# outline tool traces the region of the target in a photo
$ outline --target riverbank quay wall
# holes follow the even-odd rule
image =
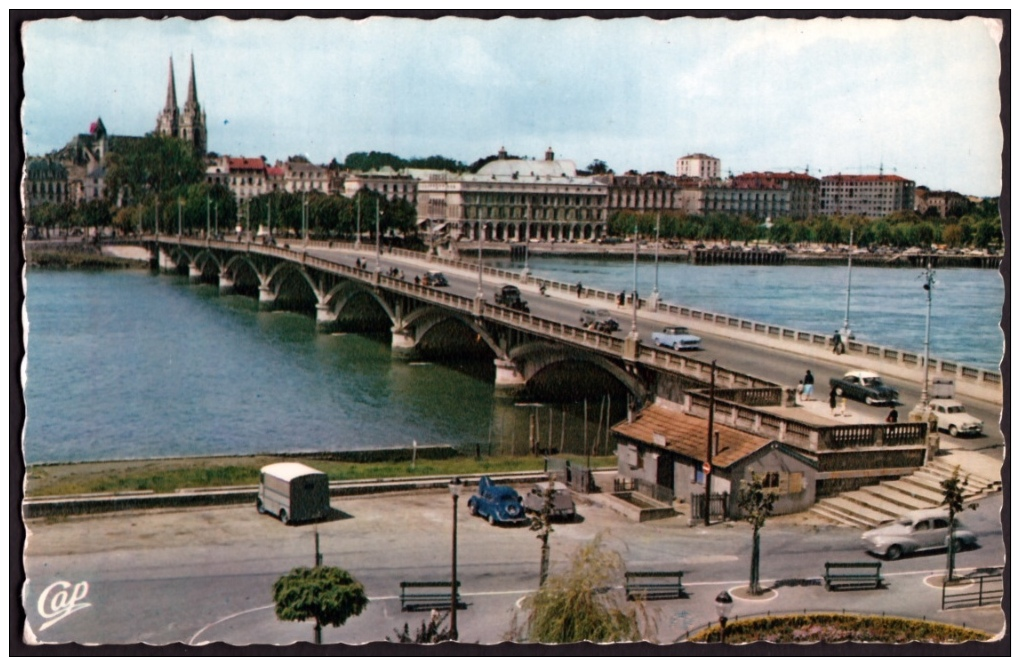
[[[848,369],[870,369],[886,375],[909,379],[923,379],[924,355],[913,352],[854,340],[845,343],[846,353],[834,354],[833,336],[765,323],[671,303],[661,302],[654,306],[645,299],[640,299],[637,305],[645,318],[660,318],[664,322],[674,322],[681,318],[690,328],[773,349],[777,349],[843,365]],[[929,375],[934,378],[953,379],[957,395],[1001,404],[1003,399],[1001,373],[933,357],[928,358]],[[483,266],[483,275],[521,285],[545,285],[547,290],[575,296],[576,285],[522,274],[518,271]],[[475,262],[394,248],[393,253],[405,258],[430,262],[443,267],[454,267],[476,273],[479,265]],[[603,301],[615,307],[618,293],[588,288],[582,291],[581,299]],[[374,253],[374,247],[362,244],[361,250]],[[353,244],[345,244],[344,248],[354,248]],[[632,308],[629,298],[625,303]],[[838,264],[830,259],[828,264]],[[837,263],[845,264],[845,258]]]
[[[22,514],[25,519],[173,508],[181,508],[207,506],[250,505],[254,513],[259,486],[233,486],[231,487],[184,489],[169,493],[156,493],[152,491],[137,491],[112,494],[103,493],[68,496],[43,496],[26,498],[22,504]],[[416,477],[330,482],[330,498],[440,489],[446,490],[451,482],[448,476],[436,477]],[[498,483],[507,485],[535,483],[548,480],[548,472],[530,471],[515,473],[491,474],[468,474],[461,477],[466,486],[475,486],[482,476],[487,476]]]

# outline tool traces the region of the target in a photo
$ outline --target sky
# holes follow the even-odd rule
[[[720,159],[723,172],[807,171],[812,175],[894,173],[934,189],[981,196],[1000,195],[1003,136],[999,121],[1000,23],[991,19],[747,19],[515,19],[483,20],[447,17],[432,21],[376,17],[365,20],[332,19],[252,20],[49,19],[26,23],[22,30],[24,98],[22,114],[26,152],[37,156],[58,149],[100,117],[111,135],[141,135],[153,130],[166,97],[169,58],[173,56],[178,104],[185,102],[190,57],[194,56],[198,98],[207,115],[211,152],[279,160],[299,153],[320,164],[356,151],[385,151],[404,157],[443,155],[469,164],[504,147],[513,155],[542,158],[547,147],[582,168],[599,158],[616,171],[676,171],[676,159],[699,151]]]

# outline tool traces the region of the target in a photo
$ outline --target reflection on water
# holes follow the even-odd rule
[[[245,454],[261,452],[304,451],[435,444],[454,444],[471,452],[525,454],[533,438],[543,451],[583,453],[585,446],[606,453],[606,426],[624,414],[623,399],[591,399],[586,430],[582,402],[524,407],[494,399],[492,359],[438,363],[404,362],[392,358],[387,335],[318,334],[310,317],[288,312],[259,312],[251,297],[219,296],[216,286],[190,286],[185,279],[137,272],[79,273],[34,271],[29,274],[28,313],[30,325],[26,393],[28,415],[24,442],[26,458],[31,463],[202,454]]]

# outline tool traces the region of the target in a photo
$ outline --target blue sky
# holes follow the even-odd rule
[[[541,158],[547,147],[582,167],[599,157],[617,171],[674,171],[677,157],[701,151],[721,159],[724,172],[806,170],[813,174],[894,172],[929,187],[985,196],[1000,194],[1002,134],[1000,123],[998,25],[986,19],[833,20],[621,19],[519,20],[311,19],[234,21],[222,18],[197,21],[174,18],[165,20],[45,20],[26,24],[23,31],[25,100],[22,110],[27,152],[39,155],[60,147],[100,116],[111,134],[140,135],[152,130],[166,95],[168,57],[174,57],[179,105],[185,100],[189,57],[194,54],[199,98],[209,118],[209,149],[220,153],[281,159],[297,153],[323,163],[355,151],[383,150],[407,157],[440,154],[470,163],[505,146],[511,154]]]

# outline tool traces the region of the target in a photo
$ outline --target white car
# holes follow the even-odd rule
[[[977,418],[967,413],[963,404],[953,399],[936,399],[929,402],[929,409],[936,418],[938,431],[947,431],[951,436],[966,435],[980,436],[983,432],[983,422]]]
[[[945,549],[949,543],[949,517],[946,509],[926,509],[908,512],[900,518],[863,533],[862,540],[867,551],[890,560],[895,560],[906,554],[926,550]],[[965,528],[954,518],[955,527],[954,535],[957,551],[978,546],[977,536]]]

